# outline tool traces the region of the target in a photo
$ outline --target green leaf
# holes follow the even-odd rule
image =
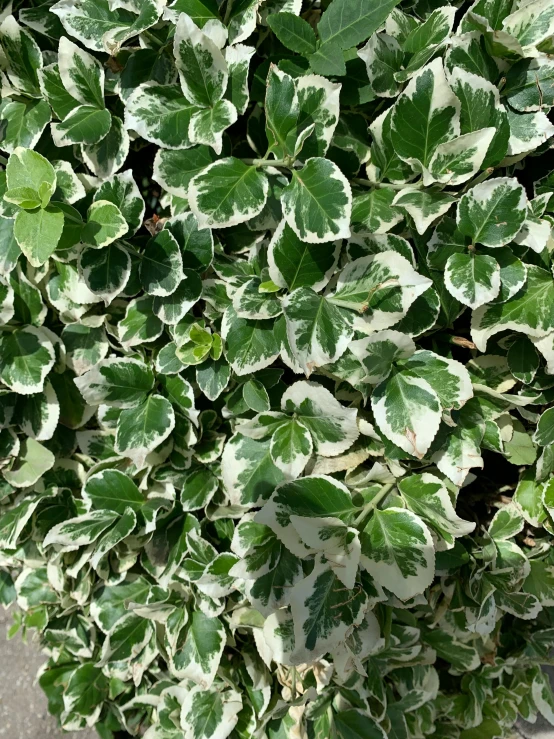
[[[40,97],[38,78],[38,71],[42,66],[42,57],[40,49],[30,33],[19,25],[13,16],[9,14],[4,17],[0,27],[0,42],[7,64],[7,72],[11,83],[17,91],[30,97]]]
[[[364,320],[370,329],[379,330],[392,326],[405,316],[408,309],[420,294],[429,288],[431,281],[416,272],[408,261],[397,252],[387,251],[378,254],[362,257],[351,262],[343,269],[338,279],[335,293],[331,296],[330,301],[335,305],[357,311],[364,316]]]
[[[206,397],[212,401],[216,400],[226,388],[230,378],[231,368],[225,359],[221,358],[217,360],[208,360],[196,368],[196,380],[200,388]]]
[[[89,105],[80,105],[74,109],[59,123],[51,123],[52,138],[56,146],[61,147],[77,144],[83,144],[89,146],[96,145],[109,133],[111,125],[111,115],[108,110]]]
[[[250,409],[256,412],[261,412],[269,410],[270,406],[269,396],[263,384],[259,381],[255,379],[249,379],[243,386],[243,397],[245,402]]]
[[[108,201],[118,208],[127,223],[128,229],[125,236],[128,237],[135,233],[142,224],[145,208],[145,204],[143,198],[135,181],[131,169],[126,171],[116,174],[101,184],[95,192],[94,197],[94,201]]]
[[[424,640],[428,644],[434,649],[441,658],[446,660],[451,663],[453,668],[461,672],[469,672],[477,669],[480,665],[479,653],[473,645],[464,643],[451,634],[441,629],[435,629],[425,633]],[[486,736],[491,736],[491,733],[487,733]]]
[[[29,395],[43,391],[45,378],[53,367],[55,359],[54,347],[44,330],[30,326],[26,326],[9,333],[4,333],[0,338],[0,378],[12,391],[22,395]]]
[[[459,102],[449,86],[444,72],[442,60],[438,58],[426,66],[414,76],[396,102],[392,114],[392,141],[397,155],[420,171],[429,165],[432,157],[439,145],[459,135],[460,130],[459,115]]]
[[[460,231],[471,238],[473,243],[480,243],[490,247],[500,247],[510,242],[518,233],[525,219],[527,199],[523,187],[513,178],[494,178],[477,185],[464,195],[459,201],[457,213],[457,224]]]
[[[93,508],[114,511],[120,515],[124,513],[127,507],[137,512],[145,502],[144,496],[140,492],[134,482],[126,475],[115,469],[105,469],[92,475],[87,480],[83,488],[83,497],[92,504]]]
[[[527,50],[534,51],[534,46],[551,35],[554,29],[554,11],[550,5],[542,0],[535,0],[535,1],[515,11],[505,18],[503,25],[505,31],[516,38],[520,44],[525,54]]]
[[[513,426],[513,432],[511,438],[504,444],[504,450],[508,461],[515,465],[530,465],[534,463],[537,456],[537,452],[530,435],[522,424],[518,421],[514,419]]]
[[[554,443],[554,409],[551,408],[544,411],[540,417],[537,424],[537,428],[533,437],[535,442],[540,446],[547,446]]]
[[[478,74],[455,67],[452,71],[449,79],[453,90],[460,102],[460,128],[463,135],[490,127],[496,128],[496,132],[490,144],[486,155],[481,164],[482,169],[492,166],[496,166],[506,156],[510,134],[510,127],[506,111],[500,102],[498,90],[496,86]]]
[[[372,384],[378,384],[389,376],[396,360],[409,358],[415,351],[416,347],[413,341],[403,333],[393,330],[375,331],[368,337],[351,342],[349,347],[351,352],[359,359],[365,370],[364,382]]]
[[[533,380],[540,364],[539,356],[532,342],[525,336],[521,335],[515,337],[513,342],[508,349],[507,358],[510,371],[516,379],[526,384],[530,384]]]
[[[339,403],[327,389],[318,384],[304,381],[300,381],[295,383],[285,391],[282,397],[281,406],[283,410],[294,415],[309,431],[313,439],[315,450],[319,455],[326,457],[335,456],[344,452],[355,442],[359,434],[356,422],[356,410],[352,408],[346,408]]]
[[[148,296],[132,300],[128,303],[125,317],[118,323],[118,329],[120,340],[124,346],[129,347],[152,341],[158,338],[163,333],[163,325],[161,321],[153,312],[153,299]]]
[[[5,98],[0,104],[0,140],[1,148],[9,153],[13,153],[18,147],[34,148],[38,142],[45,128],[51,119],[51,112],[48,103],[43,100],[35,100],[15,101],[10,98]]]
[[[362,565],[381,586],[389,590],[401,600],[408,600],[428,588],[434,578],[434,552],[432,540],[429,530],[420,518],[409,510],[392,507],[385,510],[375,510],[361,537],[362,545]]]
[[[131,612],[124,615],[114,626],[110,631],[103,645],[100,663],[101,666],[108,665],[103,672],[110,671],[108,666],[113,665],[117,672],[118,663],[124,663],[139,655],[152,636],[153,626],[149,621]],[[124,666],[120,664],[119,670]],[[125,676],[125,670],[122,675]]]
[[[351,709],[338,712],[334,716],[334,721],[339,739],[385,739],[385,733],[379,724],[372,718],[356,710]]]
[[[216,160],[216,155],[210,147],[198,145],[188,150],[172,150],[160,148],[157,152],[154,161],[154,179],[168,192],[179,197],[186,198],[188,193],[188,186],[192,178]]]
[[[185,481],[181,495],[181,502],[184,511],[200,510],[208,504],[218,490],[219,482],[217,478],[205,467],[198,467],[190,472]]]
[[[428,350],[420,349],[411,355],[402,362],[404,370],[412,375],[426,380],[437,394],[444,410],[454,409],[459,410],[473,395],[473,389],[470,374],[464,365],[457,361],[437,354]]]
[[[202,294],[202,282],[197,273],[192,270],[182,270],[183,276],[183,280],[173,292],[171,295],[164,297],[155,297],[153,304],[153,312],[165,325],[176,325],[181,321],[192,307],[200,298]]]
[[[352,204],[352,197],[350,185],[338,167],[329,160],[317,157],[308,160],[302,170],[293,170],[293,180],[284,190],[281,198],[284,218],[300,239],[312,243],[323,243],[338,238],[348,238],[350,234],[350,220]]]
[[[74,109],[79,105],[78,101],[68,93],[61,79],[58,63],[54,63],[46,66],[39,70],[39,79],[42,94],[47,102],[51,107],[57,117],[62,120]]]
[[[250,62],[255,52],[253,47],[241,44],[237,44],[225,48],[225,60],[228,66],[229,80],[225,94],[226,98],[232,102],[240,115],[244,114],[248,106],[250,96],[248,82]]]
[[[139,360],[128,357],[113,357],[97,363],[95,367],[79,377],[75,379],[75,384],[89,405],[105,404],[118,408],[133,408],[144,400],[145,395],[154,388],[154,376],[150,367]]]
[[[168,400],[156,394],[147,397],[138,407],[122,411],[117,424],[115,447],[117,452],[131,459],[139,467],[143,466],[147,455],[166,440],[175,426],[175,415],[172,407]]]
[[[441,43],[448,37],[451,32],[454,21],[454,15],[452,7],[443,7],[435,10],[427,17],[425,21],[412,30],[407,36],[403,44],[404,50],[409,53],[415,54],[432,45],[436,45]]]
[[[395,197],[394,191],[387,189],[376,189],[360,194],[356,194],[353,199],[352,218],[353,223],[362,225],[364,231],[378,235],[386,233],[404,218],[402,210],[393,206],[393,201]],[[361,230],[357,226],[355,230]]]
[[[553,305],[554,295],[554,285],[550,274],[544,270],[533,265],[528,265],[528,278],[526,284],[516,295],[506,302],[482,306],[473,313],[472,322],[472,338],[480,351],[485,351],[488,339],[495,334],[508,329],[526,334],[531,337],[541,337],[550,332],[554,321]]]
[[[221,335],[225,342],[225,357],[237,375],[243,375],[255,372],[273,363],[279,354],[280,347],[275,334],[273,320],[258,320],[239,318],[231,305],[225,312],[222,324],[222,330]]]
[[[318,75],[337,76],[342,76],[346,75],[346,67],[343,52],[338,43],[332,42],[321,44],[315,52],[309,56],[309,61],[311,69]]]
[[[122,167],[129,153],[130,142],[128,134],[124,127],[123,122],[119,117],[112,115],[110,128],[107,134],[99,143],[82,147],[82,153],[85,163],[98,178],[103,179],[111,177],[116,171]],[[94,196],[97,199],[98,190]]]
[[[181,254],[178,243],[169,231],[164,229],[148,242],[141,258],[140,273],[142,286],[146,293],[157,296],[167,296],[173,294],[184,276],[183,271]]]
[[[38,267],[42,266],[54,252],[60,240],[64,226],[64,216],[62,211],[52,206],[30,211],[20,211],[17,215],[14,228],[14,236],[22,252],[33,266]]]
[[[89,662],[81,665],[72,672],[64,692],[64,709],[70,713],[74,712],[81,716],[93,716],[97,707],[101,705],[108,695],[108,680],[101,669]]]
[[[367,597],[362,588],[358,590],[348,599],[344,599],[343,585],[322,556],[317,560],[312,573],[294,587],[291,596],[291,608],[294,624],[295,646],[292,661],[299,664],[313,661],[343,642],[349,629],[360,624],[365,614]]]
[[[335,361],[345,352],[353,334],[351,314],[325,297],[306,287],[300,287],[288,295],[282,303],[286,321],[286,332],[293,359],[308,377],[316,368]]]
[[[304,557],[310,553],[311,548],[305,545],[291,522],[291,516],[299,516],[313,518],[333,517],[348,523],[356,510],[349,491],[343,484],[327,476],[321,475],[306,477],[279,485],[269,500],[256,515],[254,520],[269,527],[281,541],[295,556]]]
[[[313,445],[312,437],[306,426],[299,420],[293,419],[275,430],[271,439],[270,451],[271,457],[275,464],[284,474],[287,479],[294,479],[300,476],[312,455]]]
[[[172,10],[176,12],[185,13],[197,24],[199,28],[203,28],[206,23],[211,20],[219,20],[218,6],[216,0],[177,0],[172,6]]]
[[[554,65],[551,60],[547,59],[528,59],[522,60],[513,65],[509,71],[504,92],[510,105],[517,110],[523,112],[537,111],[554,105],[554,98],[551,91],[554,75]]]
[[[242,708],[242,700],[240,694],[232,689],[224,690],[220,692],[211,692],[198,685],[188,690],[182,704],[181,715],[182,726],[190,727],[188,736],[198,739],[225,739],[230,734],[238,720],[238,715]]]
[[[493,301],[498,295],[500,291],[500,265],[493,257],[471,253],[465,254],[456,253],[450,256],[446,262],[445,273],[445,282],[448,292],[463,304],[473,309]]]
[[[398,0],[376,0],[369,5],[361,0],[332,0],[326,11],[324,12],[318,25],[319,36],[323,44],[336,44],[342,49],[349,49],[357,45],[369,37],[380,27],[396,4]]]
[[[438,191],[410,190],[408,187],[404,192],[400,191],[391,203],[395,206],[404,209],[413,219],[418,234],[423,235],[432,223],[447,212],[455,201],[451,195]]]
[[[122,236],[127,232],[127,223],[121,212],[117,206],[107,200],[97,200],[91,204],[87,214],[87,222],[82,231],[82,241],[94,248],[103,248]]]
[[[169,230],[177,241],[181,250],[186,276],[192,269],[203,273],[212,262],[214,253],[214,240],[210,229],[200,229],[195,217],[191,212],[175,217],[166,222],[165,228]]]
[[[201,31],[187,14],[181,13],[178,18],[174,38],[174,53],[183,91],[190,103],[203,107],[210,107],[222,98],[228,81],[228,68],[222,53],[210,37]]]
[[[137,518],[133,510],[128,507],[123,510],[122,514],[116,524],[99,539],[95,546],[95,551],[91,561],[91,566],[98,571],[102,566],[104,558],[108,554],[119,544],[132,534],[135,529],[137,522]]]
[[[21,444],[21,448],[16,463],[12,466],[10,470],[4,470],[3,474],[6,481],[15,488],[27,488],[34,485],[44,474],[54,466],[55,462],[55,457],[46,447],[29,437]]]
[[[108,52],[115,51],[128,39],[140,33],[156,23],[162,11],[162,5],[152,0],[146,0],[140,3],[131,2],[113,9],[107,0],[61,0],[51,9],[60,19],[68,35],[75,37],[86,47],[99,52]],[[133,9],[134,13],[128,12],[129,8]]]
[[[299,111],[298,97],[295,83],[292,77],[279,69],[276,65],[271,65],[268,74],[265,101],[266,133],[269,145],[277,158],[293,155],[295,150],[297,135],[297,127]]]
[[[274,283],[280,287],[287,288],[290,292],[300,287],[309,287],[316,291],[321,290],[328,282],[337,264],[341,246],[339,241],[313,245],[301,240],[283,219],[275,231],[269,245],[268,255],[270,276]]]
[[[10,156],[6,169],[6,180],[8,191],[19,190],[24,188],[31,193],[36,193],[36,200],[45,208],[56,188],[56,173],[51,163],[40,154],[29,149],[18,147]]]
[[[119,515],[115,512],[104,510],[99,510],[69,519],[55,525],[48,533],[44,540],[44,546],[47,547],[53,544],[64,547],[69,547],[70,551],[89,544],[97,540],[101,534],[113,524],[117,519]]]
[[[95,106],[99,108],[104,108],[104,69],[97,59],[81,49],[66,37],[62,37],[59,44],[58,61],[59,74],[63,85],[68,93],[82,104]]]
[[[89,290],[98,297],[109,303],[116,296],[123,291],[129,279],[131,272],[131,260],[127,251],[119,245],[115,243],[101,249],[85,248],[81,253],[79,259],[79,267],[81,275]]]
[[[377,425],[387,438],[406,452],[420,459],[425,456],[438,430],[441,420],[441,408],[438,395],[427,380],[406,373],[400,372],[378,385],[372,394],[371,403]]]
[[[475,523],[463,520],[456,513],[450,494],[440,479],[429,473],[425,473],[417,475],[411,475],[401,480],[398,487],[407,507],[421,518],[444,539],[448,546],[453,546],[455,537],[469,535],[475,528]]]
[[[223,143],[222,133],[237,120],[237,111],[233,103],[227,100],[219,100],[210,108],[198,111],[192,116],[189,127],[189,135],[192,142],[202,145],[210,145],[218,155],[221,154]]]
[[[310,157],[325,157],[329,148],[340,116],[340,85],[329,81],[317,75],[305,74],[295,81],[300,111],[298,121],[298,125],[301,132],[299,137],[304,136],[313,123],[313,131],[308,135],[302,146],[301,158],[306,160]]]
[[[176,85],[161,85],[152,81],[143,84],[136,88],[126,101],[125,114],[125,128],[134,130],[144,139],[167,149],[186,149],[192,146],[188,132],[191,118],[198,110],[197,105],[192,105],[184,95],[180,87]]]
[[[311,26],[303,19],[293,13],[287,12],[282,12],[268,16],[268,24],[279,40],[285,46],[295,52],[305,56],[316,51],[316,39],[315,34]]]
[[[191,206],[201,229],[208,227],[228,228],[249,220],[261,212],[266,202],[268,190],[268,181],[264,174],[257,171],[255,167],[246,165],[240,160],[233,157],[228,157],[209,165],[190,181],[188,194]]]
[[[365,63],[368,77],[372,87],[376,94],[382,97],[396,97],[401,85],[396,81],[394,74],[402,68],[403,54],[401,46],[395,38],[383,33],[377,33],[372,35],[365,46],[358,51],[358,55]]]
[[[251,439],[238,433],[231,437],[225,446],[222,458],[222,474],[223,484],[230,498],[234,503],[242,506],[255,507],[270,496],[276,486],[284,480],[284,475],[271,459],[270,450],[270,442]]]
[[[183,647],[177,651],[173,657],[172,666],[174,674],[181,680],[191,680],[207,691],[213,682],[222,655],[226,640],[225,630],[219,618],[210,618],[199,612],[194,612]]]

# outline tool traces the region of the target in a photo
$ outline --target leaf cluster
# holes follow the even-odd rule
[[[542,670],[554,645],[554,287],[553,273],[554,172],[548,172],[554,138],[554,4],[549,0],[477,0],[472,5],[420,0],[57,0],[9,3],[0,13],[0,303],[0,604],[18,604],[13,631],[37,630],[48,660],[38,680],[64,730],[96,727],[102,739],[113,739],[122,731],[149,739],[425,739],[498,739],[510,737],[518,715],[534,722],[539,712],[554,725],[554,696]]]

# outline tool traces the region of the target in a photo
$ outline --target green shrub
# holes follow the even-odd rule
[[[554,719],[554,697],[541,669],[554,645],[554,286],[551,267],[554,184],[550,108],[554,103],[554,5],[551,0],[489,0],[442,6],[433,0],[180,0],[168,8],[163,0],[14,0],[0,14],[0,146],[6,154],[0,187],[0,603],[18,605],[13,631],[35,629],[49,660],[39,678],[53,712],[68,731],[94,725],[103,739],[125,732],[148,739],[490,739],[510,736],[517,717]]]

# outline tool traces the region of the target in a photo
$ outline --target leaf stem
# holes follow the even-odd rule
[[[377,506],[386,496],[395,485],[394,483],[384,484],[381,489],[364,507],[359,515],[354,522],[354,527],[361,531],[365,527],[368,514],[372,512]]]
[[[372,187],[382,189],[402,190],[408,187],[414,189],[420,189],[423,185],[422,180],[414,183],[392,183],[376,182],[364,179],[354,178],[352,181],[357,184],[367,187]]]
[[[494,171],[494,167],[489,167],[478,174],[474,179],[470,180],[464,188],[462,192],[465,192],[476,185],[488,178]]]
[[[271,166],[278,167],[285,167],[290,168],[289,162],[286,160],[279,160],[257,159],[250,159],[246,158],[248,159],[243,159],[243,162],[249,165],[260,167],[267,167]]]
[[[226,8],[226,10],[223,22],[227,27],[229,21],[232,10],[233,4],[233,0],[228,0]]]
[[[8,161],[8,159],[1,155],[0,156],[0,164],[5,165],[7,165]]]

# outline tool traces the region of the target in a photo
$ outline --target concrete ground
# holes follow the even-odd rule
[[[36,645],[29,640],[26,645],[18,634],[10,641],[6,641],[6,631],[12,621],[11,613],[0,607],[0,739],[63,739],[98,739],[97,733],[93,730],[78,732],[62,732],[53,716],[48,713],[46,699],[42,691],[35,681],[37,671],[46,659],[40,653]]]
[[[34,642],[24,643],[18,634],[10,641],[6,641],[5,634],[12,620],[11,614],[0,607],[0,739],[98,739],[97,733],[92,729],[80,732],[62,732],[53,716],[48,713],[46,698],[35,681],[36,674],[44,659]],[[515,733],[524,739],[554,739],[554,729],[540,716],[535,725],[519,721]],[[547,668],[554,679],[554,670]]]

